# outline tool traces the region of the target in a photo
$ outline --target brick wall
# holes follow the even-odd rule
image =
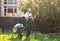
[[[0,28],[1,26],[4,30],[5,31],[9,29],[13,28],[16,23],[23,23],[24,25],[24,18],[20,18],[14,17],[0,17]]]
[[[24,24],[25,27],[26,27],[26,21],[25,18],[22,17],[22,18],[17,18],[17,17],[0,17],[0,28],[4,29],[4,31],[7,31],[9,29],[13,28],[16,23],[21,23]],[[35,22],[34,23],[32,23],[32,28],[31,29],[32,31],[37,31],[38,29],[36,27],[39,27],[35,25],[35,26],[33,24],[35,24]],[[34,27],[33,26],[34,26]]]
[[[40,21],[42,19],[38,20],[40,19],[35,20],[32,24],[31,31],[35,32],[33,31],[44,33],[60,33],[60,18],[59,18],[55,20],[51,19],[48,19]],[[21,23],[25,25],[23,26],[26,26],[26,22],[25,18],[12,17],[0,17],[0,29],[1,27],[4,31],[11,30],[13,28],[16,23]]]

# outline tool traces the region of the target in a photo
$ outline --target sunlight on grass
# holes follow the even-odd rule
[[[60,34],[59,36],[57,35],[58,36],[49,35],[37,34],[31,34],[29,39],[26,39],[26,35],[24,33],[24,37],[23,35],[22,40],[21,39],[17,39],[17,35],[19,34],[8,33],[10,34],[0,34],[0,40],[3,41],[60,41]]]
[[[11,41],[9,39],[11,38],[7,35],[0,35],[0,41]]]
[[[22,39],[22,41],[24,41],[24,40],[26,37],[27,36],[23,36]]]

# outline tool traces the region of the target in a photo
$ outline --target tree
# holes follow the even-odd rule
[[[39,27],[41,28],[41,27],[49,27],[50,25],[51,27],[60,28],[59,26],[60,23],[59,23],[60,22],[60,19],[59,18],[60,18],[60,0],[27,0],[27,2],[25,3],[24,2],[21,2],[21,7],[20,8],[22,11],[26,12],[28,6],[31,6],[33,10],[32,12],[36,21],[39,21],[38,25],[39,24]],[[45,25],[44,24],[45,24]],[[44,25],[44,26],[43,26]],[[51,25],[52,25],[52,26]],[[48,28],[49,29],[49,28]],[[50,30],[51,30],[51,29]]]

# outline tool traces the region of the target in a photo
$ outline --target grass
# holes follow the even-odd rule
[[[0,41],[60,41],[60,35],[53,35],[41,34],[36,33],[38,34],[32,34],[31,33],[30,38],[26,39],[26,34],[24,32],[24,35],[22,39],[18,39],[17,36],[17,34],[9,33],[2,33],[4,34],[0,34]]]

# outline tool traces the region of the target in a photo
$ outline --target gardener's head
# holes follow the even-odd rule
[[[27,10],[30,14],[32,12],[32,8],[29,7]]]

